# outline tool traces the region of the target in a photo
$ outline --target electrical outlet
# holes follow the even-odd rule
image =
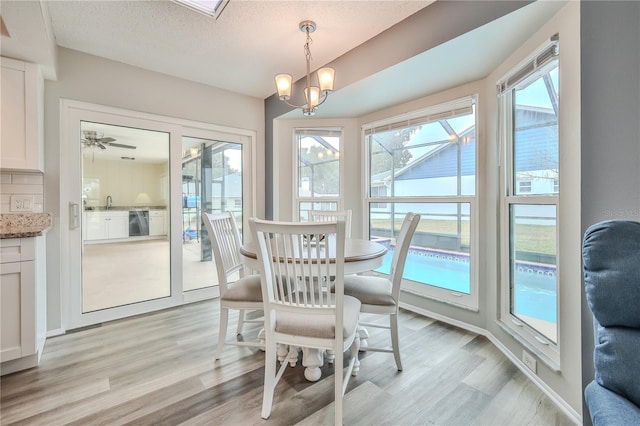
[[[537,371],[537,365],[536,360],[532,355],[527,352],[523,350],[523,354],[522,357],[523,363],[534,373],[538,372]]]
[[[10,200],[10,212],[32,212],[34,207],[34,195],[11,195]]]

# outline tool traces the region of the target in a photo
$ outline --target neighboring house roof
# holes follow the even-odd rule
[[[558,151],[555,141],[557,141],[557,123],[553,110],[547,108],[533,107],[527,107],[516,110],[517,121],[520,125],[517,132],[515,159],[517,172],[541,170],[548,170],[550,164],[556,168],[558,163]],[[475,175],[475,131],[473,127],[464,132],[471,137],[468,143],[447,143],[439,146],[418,158],[403,168],[396,171],[394,180],[411,180],[458,176],[457,163],[458,150],[460,146],[460,172],[462,176]],[[372,182],[381,183],[390,176],[390,172],[383,172],[371,177]]]
[[[551,110],[531,109],[518,109],[518,122],[523,125],[517,130],[515,144],[515,171],[522,172],[540,170],[557,169],[559,163],[557,142],[558,138],[558,128],[556,118]]]

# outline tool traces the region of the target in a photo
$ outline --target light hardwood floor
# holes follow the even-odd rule
[[[120,242],[85,244],[83,249],[82,282],[83,312],[92,312],[97,310],[170,296],[170,248],[169,241],[164,239],[144,239]],[[183,243],[182,264],[183,290],[188,291],[218,285],[218,280],[213,261],[201,261],[200,244],[196,239]]]
[[[288,369],[278,385],[270,420],[261,420],[264,354],[254,348],[226,346],[220,361],[214,362],[213,355],[217,340],[218,300],[212,300],[122,320],[48,339],[39,367],[1,377],[0,424],[51,425],[179,425],[255,425],[330,424],[333,420],[333,367],[323,366],[323,379],[315,383],[306,382],[301,364]],[[361,353],[360,373],[349,382],[345,399],[345,425],[552,425],[573,423],[552,402],[484,337],[405,311],[401,311],[400,334],[404,371],[396,371],[392,353]],[[384,331],[371,329],[372,344],[382,341]],[[254,329],[245,336],[249,339],[258,329]],[[229,326],[235,326],[236,315]]]

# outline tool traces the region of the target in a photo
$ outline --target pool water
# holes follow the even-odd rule
[[[405,279],[462,293],[470,294],[470,264],[467,258],[459,256],[440,256],[417,254],[410,251],[407,256],[403,277]],[[554,323],[557,321],[556,291],[556,281],[555,274],[542,273],[529,269],[520,268],[516,273],[515,314],[522,315]],[[385,256],[384,263],[376,272],[389,274],[393,252],[392,247]]]

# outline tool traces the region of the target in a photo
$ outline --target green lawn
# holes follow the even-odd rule
[[[556,253],[556,227],[539,225],[516,225],[516,247],[518,251],[555,255]],[[457,221],[445,220],[426,219],[422,218],[420,221],[416,232],[423,232],[452,235],[457,235]],[[463,221],[461,224],[461,245],[470,245],[469,221]],[[372,228],[390,228],[390,220],[375,219],[371,221]],[[402,218],[396,218],[395,223],[395,229],[399,229],[402,223]]]

